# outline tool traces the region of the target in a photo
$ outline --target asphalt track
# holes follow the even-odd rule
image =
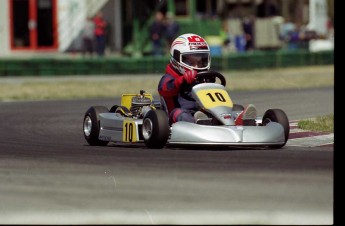
[[[106,147],[92,147],[87,145],[82,132],[82,123],[84,112],[92,105],[110,106],[119,103],[119,98],[95,100],[11,102],[0,102],[0,224],[275,224],[308,224],[317,225],[333,223],[334,181],[333,159],[334,151],[332,146],[310,148],[286,146],[280,150],[198,148],[190,149],[169,147],[161,150],[150,150],[141,145],[129,145],[111,144]],[[290,120],[297,120],[332,113],[334,109],[334,91],[333,87],[320,89],[273,91],[235,92],[231,94],[234,102],[242,104],[254,103],[261,115],[266,108],[281,108],[286,112]]]

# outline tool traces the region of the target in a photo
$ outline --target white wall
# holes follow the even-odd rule
[[[310,0],[309,3],[309,20],[308,29],[316,31],[319,34],[323,35],[327,35],[327,22],[328,18],[327,5],[327,1],[325,0]]]
[[[258,48],[281,48],[283,44],[283,43],[279,38],[281,24],[282,24],[283,20],[279,15],[275,17],[261,18],[257,18],[255,22],[255,47]]]
[[[63,52],[67,49],[74,39],[77,37],[81,30],[84,22],[87,15],[87,9],[86,4],[87,6],[88,1],[73,0],[58,0],[58,33],[59,51]]]
[[[8,0],[0,0],[0,56],[7,55],[9,54],[10,50],[10,36],[9,17],[9,9]]]
[[[75,41],[82,29],[87,16],[94,16],[97,12],[99,10],[105,5],[108,0],[58,0],[58,21],[59,47],[59,51],[62,52],[66,51],[73,41]]]

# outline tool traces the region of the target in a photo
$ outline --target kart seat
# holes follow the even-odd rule
[[[161,107],[163,111],[164,110],[167,114],[169,117],[169,113],[164,97],[162,96],[160,96]]]

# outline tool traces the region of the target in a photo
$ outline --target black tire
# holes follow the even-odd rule
[[[270,109],[266,111],[262,119],[262,124],[263,126],[267,125],[270,121],[276,122],[282,125],[284,129],[285,142],[284,143],[280,145],[274,145],[269,147],[274,148],[279,148],[284,147],[289,137],[290,127],[288,118],[284,111],[280,109]]]
[[[105,146],[110,142],[108,141],[103,141],[98,139],[99,134],[100,130],[99,115],[101,113],[105,113],[109,112],[108,108],[107,108],[103,106],[91,106],[86,112],[84,116],[83,126],[83,130],[84,136],[89,145],[94,146]]]
[[[114,113],[115,113],[116,109],[120,106],[116,105],[114,105],[110,108],[109,112]]]
[[[124,116],[130,113],[130,111],[126,108],[128,107],[123,106],[113,105],[109,111],[109,112],[114,113],[119,113],[123,116]]]
[[[168,117],[165,111],[161,110],[150,110],[145,116],[143,120],[142,131],[143,138],[145,143],[148,148],[159,149],[163,148],[165,145],[170,135],[170,128],[169,124]]]
[[[244,106],[239,104],[233,104],[232,111],[243,111],[244,110]]]

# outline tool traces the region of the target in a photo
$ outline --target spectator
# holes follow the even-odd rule
[[[154,22],[151,24],[150,29],[150,35],[152,43],[153,51],[153,55],[156,56],[161,56],[162,54],[162,38],[164,34],[165,30],[165,26],[163,21],[164,15],[161,13],[163,12],[157,11],[155,15]]]
[[[245,49],[246,51],[250,51],[254,49],[254,18],[252,15],[248,17],[245,17],[242,24],[245,37],[246,44],[245,45]]]
[[[175,38],[177,37],[180,29],[179,24],[174,20],[174,16],[172,13],[168,12],[166,16],[166,20],[165,35],[167,40],[168,52],[170,49],[170,47]]]
[[[329,17],[327,21],[327,38],[331,40],[334,40],[334,23],[332,19],[332,18]]]
[[[222,22],[222,28],[220,32],[220,36],[222,37],[223,45],[223,50],[228,53],[231,52],[235,52],[236,50],[234,44],[234,36],[232,33],[231,29],[229,25],[229,21],[227,19]]]
[[[84,25],[82,33],[83,45],[82,53],[84,57],[87,53],[88,54],[91,56],[93,55],[94,47],[94,33],[95,25],[91,17],[88,17],[85,22]]]
[[[104,55],[105,48],[106,34],[106,28],[107,24],[105,20],[104,21],[102,12],[98,12],[96,16],[94,17],[95,31],[94,31],[96,42],[96,51],[98,55],[98,56],[103,57]]]
[[[290,18],[286,18],[281,26],[280,30],[280,34],[279,36],[281,40],[285,42],[289,42],[290,40],[290,34],[296,30],[296,26],[292,21]]]

